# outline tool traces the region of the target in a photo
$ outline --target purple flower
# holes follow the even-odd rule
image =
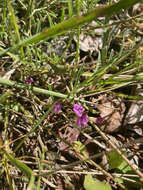
[[[97,124],[101,124],[103,121],[103,119],[100,115],[98,118],[97,116],[96,123]]]
[[[61,104],[58,102],[57,101],[52,110],[52,112],[59,113],[61,110]]]
[[[33,81],[33,78],[29,77],[30,78],[26,78],[24,81],[24,82],[26,85],[30,85]]]
[[[82,127],[85,128],[88,122],[88,118],[86,114],[84,114],[80,117],[78,117],[76,123],[77,125]]]
[[[80,105],[76,104],[74,104],[74,106],[73,110],[78,117],[82,117],[82,115],[85,109]]]

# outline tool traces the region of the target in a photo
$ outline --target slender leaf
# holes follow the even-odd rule
[[[15,158],[5,150],[4,151],[4,152],[6,156],[10,161],[12,164],[18,168],[28,176],[29,176],[29,177],[33,175],[34,177],[33,172],[27,165],[26,165]]]

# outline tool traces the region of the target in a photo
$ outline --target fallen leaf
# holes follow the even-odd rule
[[[60,130],[59,134],[60,136],[60,137],[64,139],[67,143],[71,144],[73,143],[71,142],[77,141],[78,137],[80,133],[78,129],[74,128],[67,127],[63,135]],[[66,144],[63,140],[59,145],[59,147],[60,151],[67,150],[69,146],[67,145],[69,144]]]
[[[123,117],[123,114],[125,110],[125,106],[121,99],[120,98],[116,98],[112,96],[109,97],[104,95],[102,100],[101,103],[102,104],[97,105],[97,107],[100,112],[100,115],[102,119],[103,117],[103,121],[100,125],[100,128],[106,132],[110,133],[117,132],[119,129],[120,128]]]
[[[143,100],[137,100],[137,101],[132,103],[126,116],[125,121],[124,123],[127,124],[135,124],[143,121]],[[142,85],[138,85],[138,87],[136,89],[135,95],[138,96],[143,96],[143,90],[141,86]]]

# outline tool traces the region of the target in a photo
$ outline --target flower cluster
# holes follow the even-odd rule
[[[84,114],[85,109],[80,105],[76,104],[74,104],[74,106],[73,110],[76,115],[77,115],[77,119],[76,123],[77,125],[82,127],[86,127],[86,126],[88,122],[88,118],[86,114],[85,112]]]
[[[30,85],[33,81],[33,78],[29,77],[30,78],[26,78],[24,81],[24,82],[26,85]]]
[[[73,110],[76,115],[77,115],[77,119],[76,123],[77,125],[82,127],[86,127],[86,126],[88,122],[88,118],[86,114],[85,112],[84,114],[85,109],[80,105],[76,104],[74,104]],[[59,113],[61,110],[61,104],[58,102],[56,102],[52,110],[53,113]]]
[[[58,102],[56,102],[52,110],[52,112],[57,113],[59,113],[61,110],[61,104]]]

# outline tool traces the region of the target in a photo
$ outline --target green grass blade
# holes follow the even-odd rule
[[[9,1],[8,6],[9,12],[9,16],[11,23],[11,24],[15,31],[16,36],[16,40],[14,41],[17,41],[19,44],[21,40],[19,31],[19,27],[18,27],[16,19],[13,8],[11,4],[11,1]],[[23,58],[24,56],[24,54],[22,46],[21,48],[21,54]]]
[[[39,126],[42,122],[47,116],[50,112],[52,110],[53,106],[51,106],[40,119],[40,120],[35,122],[34,126],[26,135],[16,147],[14,151],[15,152],[18,150],[26,139],[27,138],[31,135],[29,134],[32,134]]]
[[[107,70],[111,68],[112,66],[117,65],[123,61],[128,57],[141,46],[142,46],[143,42],[143,40],[142,40],[130,50],[123,55],[119,58],[118,59],[113,61],[113,62],[109,64],[104,66],[96,72],[94,73],[93,74],[93,75],[81,83],[80,86],[81,87],[85,85],[90,85],[90,83],[94,80],[95,80],[96,77],[99,77],[107,72]]]
[[[69,17],[72,17],[73,13],[72,0],[68,0],[68,7]]]
[[[33,175],[34,177],[33,172],[27,165],[26,165],[15,158],[5,150],[4,151],[4,152],[6,156],[8,159],[8,161],[9,159],[11,163],[18,168],[28,176],[31,177]]]
[[[136,3],[141,2],[141,0],[132,0],[124,1],[126,0],[121,0],[117,3],[113,3],[115,4],[99,7],[97,8],[92,11],[91,11],[84,15],[80,16],[79,15],[71,18],[60,23],[33,36],[23,41],[11,48],[9,50],[12,51],[24,46],[26,46],[33,43],[37,43],[41,41],[64,33],[86,23],[88,23],[97,18],[97,17],[106,16],[110,16],[115,14],[122,10],[123,8],[125,9],[130,7]],[[0,56],[4,55],[8,50],[0,51]]]

